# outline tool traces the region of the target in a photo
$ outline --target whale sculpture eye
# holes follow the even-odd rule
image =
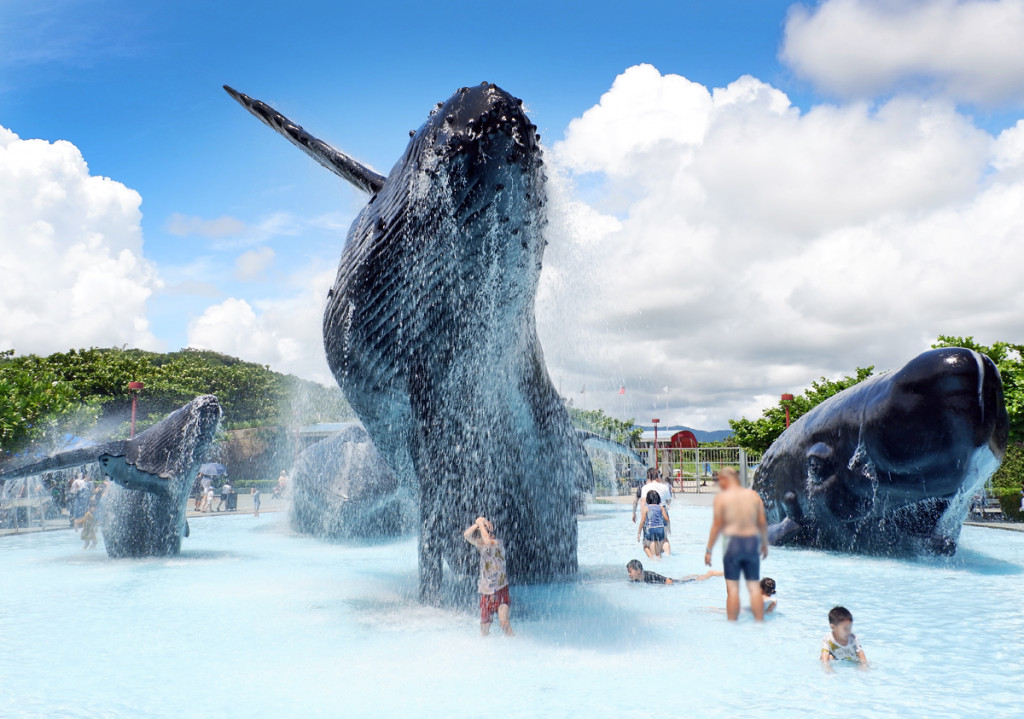
[[[808,449],[806,456],[807,479],[809,483],[819,484],[829,477],[833,473],[834,465],[834,461],[832,449],[826,444],[822,442],[818,442]]]

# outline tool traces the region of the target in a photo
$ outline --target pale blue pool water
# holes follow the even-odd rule
[[[480,637],[474,605],[462,611],[421,607],[416,602],[415,540],[375,546],[331,545],[290,533],[285,514],[195,519],[179,559],[109,560],[101,549],[83,553],[78,539],[68,531],[0,538],[0,717],[569,717],[726,716],[1021,716],[1020,676],[1024,676],[1024,534],[965,526],[959,555],[951,560],[897,561],[775,549],[763,567],[779,584],[779,612],[760,627],[747,616],[734,626],[712,608],[724,605],[723,580],[670,587],[627,584],[624,564],[640,554],[627,507],[600,505],[580,525],[580,581],[570,585],[512,587],[514,638]],[[873,669],[823,674],[816,659],[829,607],[846,604]],[[677,508],[673,515],[677,556],[646,566],[671,576],[699,571],[710,518],[708,508]]]

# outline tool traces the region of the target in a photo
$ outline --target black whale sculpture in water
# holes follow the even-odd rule
[[[1001,462],[1007,444],[1008,422],[999,372],[990,358],[968,349],[954,348],[926,351],[897,371],[874,376],[833,396],[797,420],[770,446],[758,468],[753,487],[765,500],[771,543],[877,555],[953,554],[971,499]]]
[[[178,555],[183,534],[187,537],[186,506],[190,491],[204,457],[213,441],[222,412],[216,396],[206,395],[196,398],[132,439],[107,442],[54,455],[43,460],[0,471],[0,478],[20,477],[99,462],[104,472],[115,482],[104,495],[101,526],[105,548],[109,557],[138,557]]]
[[[353,421],[338,431],[336,435],[313,444],[301,453],[292,466],[290,486],[291,497],[290,524],[296,532],[332,540],[392,538],[415,529],[417,514],[417,497],[408,487],[400,484],[362,426]],[[626,455],[643,466],[643,459],[623,444],[588,431],[576,429],[577,437],[590,448]]]
[[[578,497],[594,483],[590,462],[546,370],[535,327],[534,302],[544,248],[545,199],[539,138],[517,99],[491,83],[460,90],[431,112],[387,177],[379,175],[312,136],[266,105],[225,87],[248,110],[327,167],[372,196],[349,230],[335,283],[328,295],[323,327],[326,356],[336,380],[400,484],[419,494],[419,555],[421,596],[431,602],[439,598],[444,560],[463,577],[475,571],[474,549],[461,538],[462,530],[481,514],[492,518],[508,549],[508,574],[516,581],[542,580],[576,573]]]
[[[365,429],[357,423],[351,423],[334,436],[317,442],[303,451],[292,466],[290,486],[291,497],[290,522],[294,531],[332,540],[355,539],[375,539],[397,536],[415,527],[416,501],[409,487],[402,487],[371,441]]]

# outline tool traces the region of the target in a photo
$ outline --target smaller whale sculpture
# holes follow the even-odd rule
[[[398,536],[416,530],[418,513],[417,495],[400,484],[362,426],[354,421],[334,436],[311,445],[297,459],[292,468],[290,521],[294,531],[331,540],[356,539],[380,539]],[[644,460],[631,449],[620,443],[589,431],[577,429],[577,436],[583,444],[604,451],[623,455],[642,466]],[[579,502],[579,512],[585,508],[582,496]]]
[[[948,348],[924,352],[898,371],[874,376],[833,396],[797,420],[770,446],[758,468],[753,486],[765,502],[771,543],[877,555],[905,556],[922,553],[953,554],[971,499],[1001,463],[1007,445],[1008,423],[999,372],[990,358],[968,349]]]
[[[294,531],[326,539],[377,539],[396,536],[415,529],[417,520],[417,506],[415,494],[402,487],[371,441],[365,429],[353,422],[336,435],[312,445],[298,457],[291,471],[291,485],[292,501],[290,521]]]
[[[98,462],[103,470],[116,484],[109,488],[103,499],[101,526],[106,550],[110,557],[166,556],[179,554],[182,535],[187,536],[186,507],[188,496],[201,464],[214,439],[221,415],[221,408],[215,395],[198,397],[132,439],[107,442],[54,455],[45,459],[0,471],[0,479],[21,477]]]

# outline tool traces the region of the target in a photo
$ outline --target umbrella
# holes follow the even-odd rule
[[[226,476],[228,473],[224,465],[217,463],[205,463],[200,466],[199,472],[205,476]]]

